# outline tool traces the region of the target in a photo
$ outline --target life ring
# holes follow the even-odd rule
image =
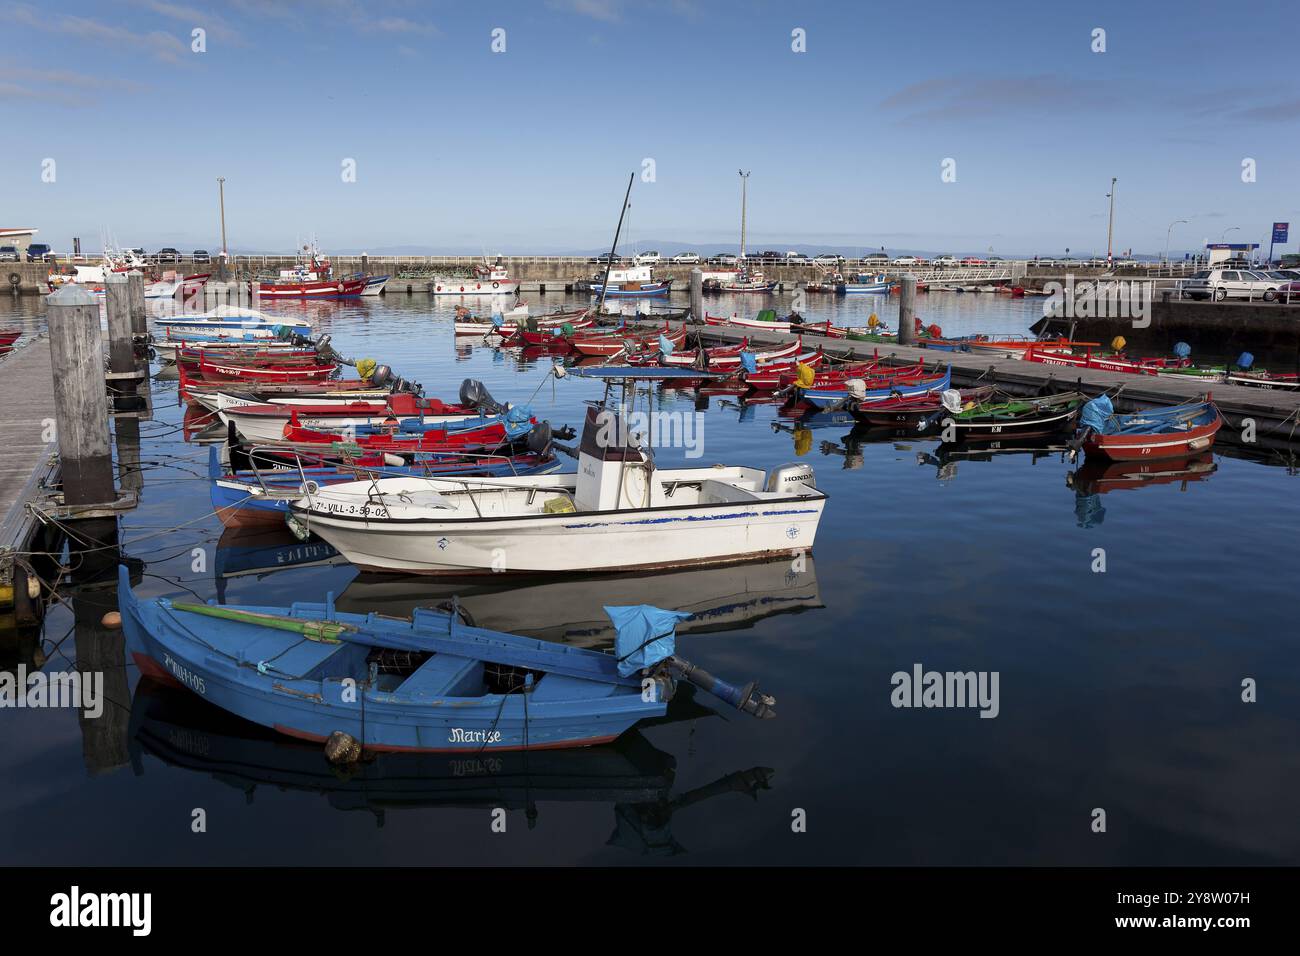
[[[498,289],[500,287],[500,283],[498,281],[494,281],[492,285],[494,289]]]
[[[442,291],[443,286],[439,285],[435,287],[435,291]]]
[[[21,281],[21,275],[16,272],[11,272],[8,276],[8,281],[10,285],[15,286],[19,285]]]
[[[460,287],[460,291],[462,294],[465,290],[464,286]]]
[[[481,283],[476,283],[475,288],[477,290],[481,290]]]

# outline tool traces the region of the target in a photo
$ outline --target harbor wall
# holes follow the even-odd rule
[[[1149,325],[1136,324],[1132,318],[1085,318],[1052,320],[1050,330],[1067,334],[1073,321],[1075,340],[1109,344],[1117,336],[1122,336],[1132,351],[1139,354],[1170,355],[1177,342],[1185,342],[1192,347],[1192,360],[1235,359],[1244,351],[1253,354],[1258,365],[1278,370],[1300,369],[1300,304],[1156,300],[1152,305]]]

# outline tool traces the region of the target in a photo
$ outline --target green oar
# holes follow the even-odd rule
[[[356,632],[358,628],[349,624],[325,621],[300,619],[189,602],[172,602],[171,607],[175,610],[189,612],[241,623],[246,623],[298,633],[307,639],[323,643],[342,643],[338,637],[343,633]]]

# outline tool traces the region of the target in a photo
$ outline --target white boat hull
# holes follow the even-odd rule
[[[409,506],[390,493],[378,503],[348,485],[330,486],[295,506],[295,518],[363,569],[399,573],[432,574],[600,572],[720,564],[811,551],[826,497],[820,493],[802,496],[770,495],[644,508],[558,513],[502,514],[509,489],[536,488],[536,508],[548,497],[573,493],[577,475],[570,474],[538,479],[514,479],[418,480],[408,485],[417,497]],[[494,513],[495,494],[487,490],[476,492],[477,507],[458,512],[421,506],[419,494],[463,487],[500,488],[501,503]],[[753,469],[705,468],[655,472],[657,482],[704,482],[742,473],[752,479]]]
[[[461,279],[438,277],[430,282],[430,292],[435,295],[458,296],[478,296],[511,295],[517,294],[520,283],[514,280]]]

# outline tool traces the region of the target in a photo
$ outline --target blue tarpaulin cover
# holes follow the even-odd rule
[[[1181,359],[1189,357],[1192,351],[1190,346],[1187,342],[1178,341],[1173,348],[1174,355]]]
[[[740,360],[743,370],[748,373],[752,373],[756,372],[757,366],[755,354],[746,350],[740,353]]]
[[[675,652],[675,626],[677,621],[691,617],[691,613],[661,609],[647,604],[631,606],[605,606],[604,609],[616,629],[615,654],[618,660],[618,671],[621,676],[630,676],[644,668],[651,667]]]
[[[504,321],[502,315],[498,313],[494,313],[491,317],[491,324],[496,327],[500,327]]]
[[[1237,366],[1243,369],[1248,369],[1253,365],[1254,357],[1252,353],[1247,352],[1243,352],[1237,360]]]
[[[506,412],[506,420],[508,424],[514,425],[527,423],[533,416],[530,405],[525,404],[513,406]]]
[[[1082,411],[1080,421],[1081,427],[1090,428],[1100,434],[1105,434],[1110,424],[1114,411],[1112,403],[1108,396],[1103,395],[1086,403]]]
[[[659,348],[662,354],[666,356],[672,354],[674,350],[673,343],[664,335],[660,332],[658,339]]]

